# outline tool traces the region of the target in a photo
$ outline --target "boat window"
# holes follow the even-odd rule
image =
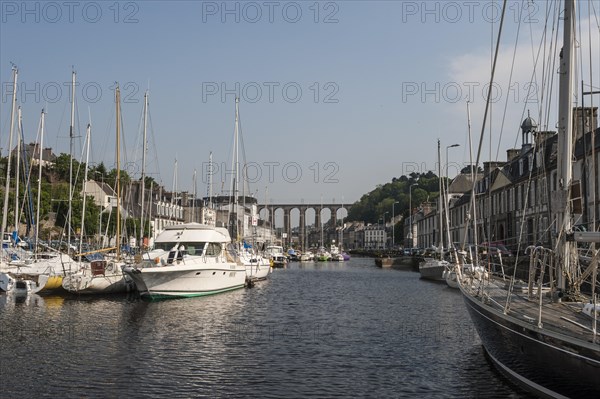
[[[206,249],[206,255],[211,256],[216,256],[220,255],[221,251],[221,244],[219,243],[208,243],[208,245]]]
[[[191,255],[198,256],[202,255],[205,244],[204,242],[160,242],[154,244],[154,249],[163,250],[169,253],[174,247],[178,248],[183,245],[185,248],[187,254]]]

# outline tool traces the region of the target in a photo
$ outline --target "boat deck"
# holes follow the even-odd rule
[[[540,299],[535,288],[532,298],[528,297],[526,285],[523,290],[516,286],[511,295],[507,314],[518,320],[527,323],[547,332],[551,331],[558,334],[571,336],[575,339],[586,341],[600,347],[600,338],[598,331],[600,324],[600,320],[597,320],[596,333],[594,333],[594,321],[592,317],[582,312],[583,306],[582,302],[564,302],[552,301],[547,292],[542,292],[541,323],[540,325]],[[479,299],[483,298],[480,292],[484,291],[483,302],[495,310],[503,312],[507,301],[507,281],[494,277],[485,283],[484,287],[479,287],[479,282],[475,282],[466,288],[472,292],[474,297]]]

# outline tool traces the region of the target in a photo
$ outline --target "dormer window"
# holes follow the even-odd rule
[[[520,159],[519,162],[519,176],[523,175],[524,169],[524,159]]]

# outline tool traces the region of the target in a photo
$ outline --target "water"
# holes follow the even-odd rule
[[[416,272],[376,268],[372,259],[357,258],[345,263],[305,264],[293,263],[286,269],[276,269],[267,280],[253,287],[208,297],[150,302],[142,301],[135,297],[115,296],[111,297],[37,296],[19,301],[0,294],[0,397],[5,398],[28,397],[160,397],[179,398],[202,397],[400,397],[522,397],[523,393],[507,382],[488,362],[465,308],[460,293],[443,285],[420,280]]]

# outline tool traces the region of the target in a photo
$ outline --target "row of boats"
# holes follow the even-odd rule
[[[84,260],[90,253],[74,256],[58,251],[49,251],[33,254],[16,247],[2,248],[7,261],[0,265],[0,290],[15,294],[30,294],[62,288],[70,292],[80,294],[106,294],[138,290],[142,297],[157,298],[202,296],[240,288],[267,278],[273,267],[284,267],[289,260],[310,261],[346,261],[350,257],[333,246],[329,251],[318,251],[317,257],[309,251],[302,253],[290,250],[286,256],[282,246],[274,245],[265,246],[262,252],[243,242],[237,244],[232,242],[228,229],[195,223],[167,226],[156,238],[153,249],[137,255],[120,256],[116,254],[106,254],[98,259]]]
[[[22,249],[4,248],[4,254],[8,256],[8,261],[0,266],[0,289],[8,293],[26,294],[62,288],[72,293],[85,294],[102,294],[133,291],[137,289],[143,297],[157,298],[164,297],[186,297],[206,295],[239,288],[254,281],[266,279],[274,263],[268,251],[277,252],[277,248],[267,247],[263,253],[233,243],[227,229],[194,223],[167,226],[157,237],[153,250],[133,256],[120,257],[115,254],[108,254],[100,259],[85,261],[83,253],[75,258],[59,251],[38,253],[27,257]]]

